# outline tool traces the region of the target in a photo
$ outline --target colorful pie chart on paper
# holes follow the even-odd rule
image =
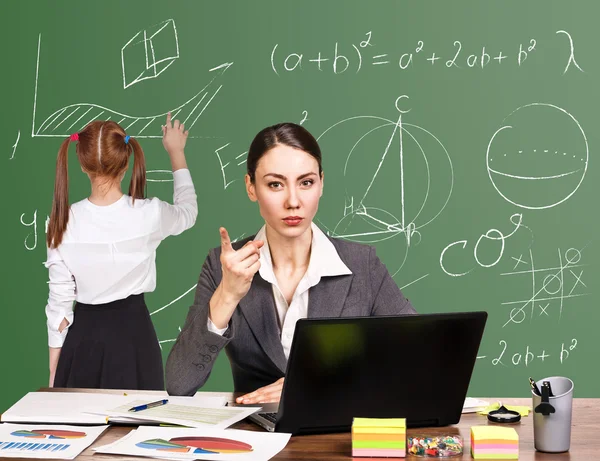
[[[34,430],[36,431],[21,430],[15,431],[10,434],[16,436],[29,438],[52,439],[74,439],[86,437],[86,433],[84,432],[66,430],[44,429]]]
[[[177,437],[169,440],[159,439],[152,439],[141,442],[135,445],[141,448],[163,451],[202,454],[222,454],[247,453],[253,451],[252,446],[246,443],[240,441],[215,437]]]

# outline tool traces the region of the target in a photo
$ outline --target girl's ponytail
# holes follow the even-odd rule
[[[132,137],[127,136],[127,143],[132,146],[134,159],[133,169],[130,183],[129,194],[132,198],[132,203],[136,199],[140,199],[144,198],[146,185],[146,170],[144,154],[140,144]]]
[[[47,246],[50,248],[57,248],[61,243],[68,224],[69,214],[68,169],[68,150],[71,139],[76,140],[72,137],[64,140],[59,149],[56,165],[56,171],[54,193],[51,213],[47,233]]]

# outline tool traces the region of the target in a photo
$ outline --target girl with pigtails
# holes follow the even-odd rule
[[[47,260],[45,264],[49,271],[49,298],[46,306],[49,352],[50,387],[62,387],[163,390],[164,386],[163,368],[159,343],[144,300],[144,293],[154,291],[156,284],[155,256],[157,247],[166,236],[179,234],[194,225],[197,215],[197,198],[184,153],[188,133],[176,119],[172,124],[169,113],[163,131],[163,144],[171,160],[174,184],[173,205],[155,198],[145,199],[146,175],[144,154],[139,142],[114,121],[94,121],[62,143],[58,154],[53,203],[47,234]],[[68,151],[71,143],[76,143],[76,152],[82,171],[90,178],[91,192],[87,199],[68,205]],[[128,196],[121,191],[121,184],[131,159],[133,164]]]

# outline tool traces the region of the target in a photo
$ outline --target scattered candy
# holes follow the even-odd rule
[[[416,436],[408,437],[407,449],[407,453],[417,456],[428,457],[448,457],[462,455],[463,451],[463,440],[461,436],[457,435],[445,435],[443,436]]]

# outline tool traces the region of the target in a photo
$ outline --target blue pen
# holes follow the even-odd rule
[[[155,407],[164,405],[168,403],[168,399],[164,399],[158,401],[142,405],[132,407],[127,411],[135,412]]]

